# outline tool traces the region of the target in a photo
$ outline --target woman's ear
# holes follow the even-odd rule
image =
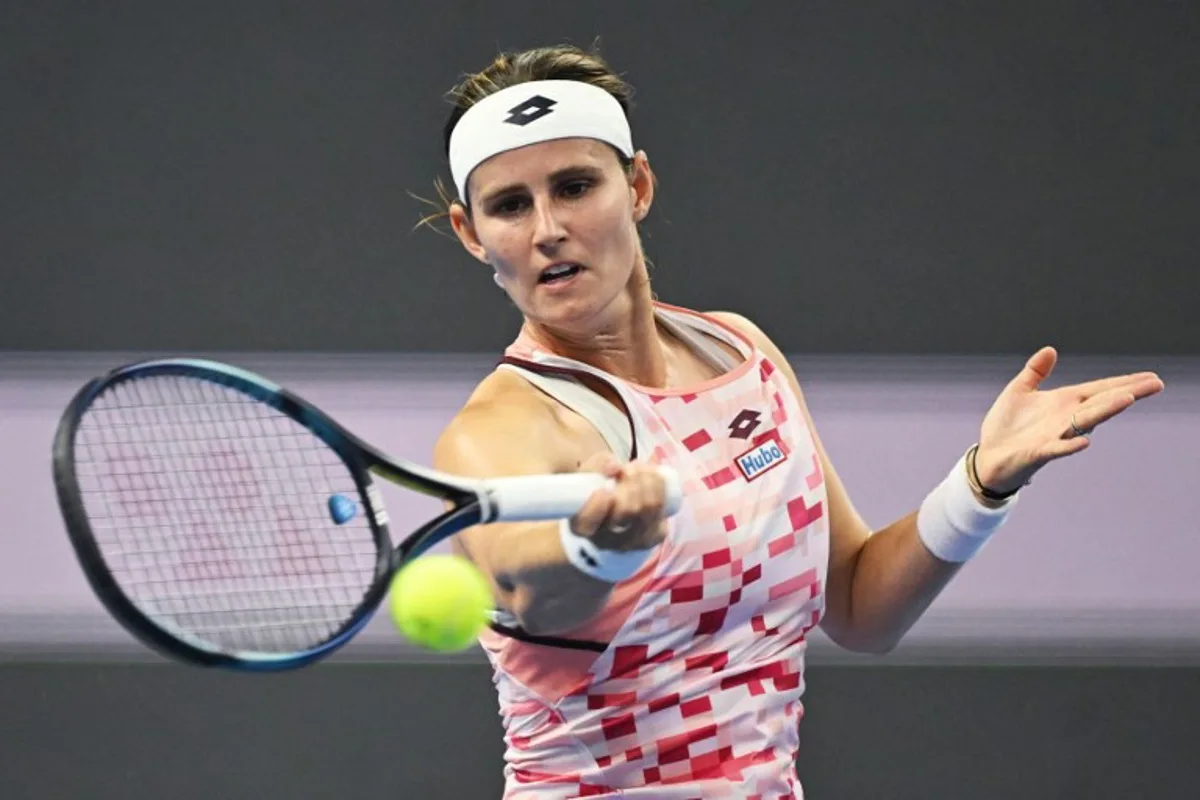
[[[474,257],[482,263],[488,263],[485,249],[479,241],[469,214],[461,202],[456,202],[451,205],[449,212],[449,217],[451,225],[462,246]]]
[[[641,222],[647,217],[654,198],[655,190],[655,178],[645,151],[638,151],[634,156],[630,183],[633,200],[633,214],[635,222]]]

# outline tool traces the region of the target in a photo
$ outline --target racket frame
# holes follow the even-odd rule
[[[199,665],[266,671],[300,668],[325,657],[351,640],[371,619],[388,592],[392,575],[401,565],[456,532],[483,521],[485,514],[480,497],[469,482],[458,484],[439,477],[432,471],[387,455],[363,441],[300,396],[257,375],[227,364],[199,359],[175,358],[139,362],[120,367],[91,380],[79,389],[61,415],[52,446],[53,477],[57,498],[70,541],[90,586],[110,615],[138,640],[165,655]],[[203,379],[248,395],[298,422],[335,452],[347,468],[357,488],[378,551],[372,586],[344,623],[328,640],[311,649],[290,654],[232,653],[208,647],[184,632],[168,629],[143,612],[119,586],[105,560],[87,515],[76,470],[75,443],[83,417],[97,398],[115,386],[142,378],[166,376]],[[452,502],[451,508],[417,528],[396,547],[391,540],[387,515],[372,474],[417,492]]]

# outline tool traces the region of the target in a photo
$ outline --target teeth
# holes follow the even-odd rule
[[[569,274],[580,268],[575,264],[562,264],[548,269],[543,272],[539,280],[544,281],[550,281]]]

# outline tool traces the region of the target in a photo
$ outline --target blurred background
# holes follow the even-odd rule
[[[818,637],[811,650],[799,772],[810,798],[1193,798],[1200,772],[1191,748],[1200,735],[1200,324],[1200,7],[1191,2],[682,2],[233,2],[5,2],[0,5],[0,617],[0,798],[498,798],[503,740],[488,668],[478,651],[439,659],[405,646],[382,619],[331,662],[286,677],[216,674],[166,663],[133,643],[92,598],[64,535],[50,483],[50,441],[60,412],[81,381],[116,364],[153,355],[199,355],[232,361],[294,388],[384,450],[427,462],[434,438],[515,334],[519,318],[484,270],[449,239],[416,226],[444,168],[445,90],[503,50],[566,42],[599,48],[637,89],[632,125],[661,182],[645,239],[660,299],[689,308],[735,310],[756,320],[784,349],[801,379],[822,437],[861,512],[878,527],[912,510],[972,441],[994,396],[1039,345],[1055,344],[1062,358],[1052,384],[1134,370],[1157,369],[1168,389],[1099,431],[1089,452],[1043,471],[1000,536],[967,567],[892,655],[852,657]],[[436,511],[436,504],[384,489],[398,531]]]

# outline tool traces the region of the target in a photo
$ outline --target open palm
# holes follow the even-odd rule
[[[1055,368],[1058,356],[1054,348],[1045,346],[1032,356],[1023,368],[1006,386],[994,403],[982,423],[975,466],[981,483],[993,491],[1009,492],[1028,482],[1037,471],[1050,461],[1078,453],[1090,446],[1090,431],[1134,405],[1137,401],[1161,392],[1165,385],[1153,371],[1109,377],[1050,390],[1039,389]]]

